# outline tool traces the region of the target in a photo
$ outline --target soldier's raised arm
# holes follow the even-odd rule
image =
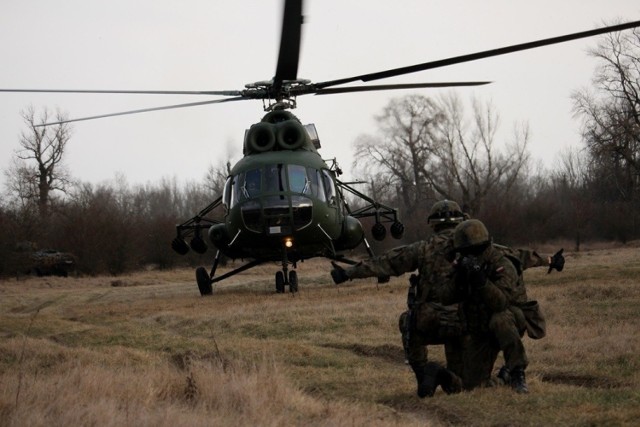
[[[559,272],[563,270],[565,260],[563,254],[563,249],[561,249],[552,255],[539,255],[535,250],[519,248],[517,251],[519,255],[518,257],[521,263],[521,266],[523,271],[529,268],[542,267],[549,267],[548,273],[555,269]]]
[[[395,248],[381,255],[364,260],[351,267],[343,268],[332,262],[333,267],[331,274],[332,278],[336,284],[349,280],[360,278],[398,276],[416,270],[418,267],[425,242],[421,241],[408,245]]]

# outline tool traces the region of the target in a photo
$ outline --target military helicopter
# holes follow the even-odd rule
[[[213,294],[213,284],[266,262],[281,262],[281,269],[275,273],[275,290],[280,293],[288,286],[291,292],[298,291],[297,263],[318,256],[348,263],[355,262],[343,256],[344,251],[364,245],[370,256],[373,252],[364,234],[361,218],[369,217],[375,219],[371,232],[374,239],[381,240],[387,235],[385,224],[390,224],[390,234],[395,238],[401,238],[404,230],[396,209],[377,202],[355,188],[354,184],[340,180],[341,170],[335,160],[324,161],[318,152],[320,141],[314,124],[303,125],[289,110],[296,108],[296,96],[312,94],[323,95],[367,91],[485,85],[487,81],[451,82],[344,86],[354,82],[367,82],[476,60],[623,30],[640,26],[638,21],[555,37],[372,73],[315,83],[298,77],[298,67],[303,16],[302,0],[285,0],[280,46],[275,74],[272,79],[248,84],[242,90],[200,91],[153,91],[0,89],[4,92],[112,93],[210,95],[225,97],[220,99],[121,112],[67,120],[71,122],[153,111],[246,100],[261,100],[266,113],[262,120],[245,131],[242,159],[231,168],[222,195],[191,218],[176,227],[177,235],[171,244],[176,253],[185,254],[191,249],[198,253],[205,253],[208,248],[205,237],[217,248],[210,271],[202,267],[196,268],[196,280],[201,295]],[[243,265],[222,275],[215,276],[222,255],[235,259],[249,260]],[[363,206],[352,210],[346,200],[347,193],[359,198]],[[213,211],[223,209],[222,220],[213,216]],[[59,124],[64,122],[54,122],[41,125]]]
[[[344,250],[355,248],[364,242],[369,253],[373,253],[364,235],[363,228],[358,218],[375,217],[372,233],[377,240],[385,239],[386,229],[383,223],[390,223],[390,234],[397,239],[402,237],[404,228],[395,209],[375,201],[339,179],[340,169],[335,161],[325,162],[317,151],[320,146],[314,124],[303,126],[291,112],[278,108],[268,112],[260,122],[253,125],[246,132],[242,159],[233,166],[226,181],[223,194],[195,216],[177,227],[177,236],[172,243],[173,250],[185,255],[190,249],[202,254],[208,249],[202,235],[205,231],[217,250],[210,273],[200,266],[196,271],[197,284],[202,295],[211,294],[213,283],[268,261],[281,261],[282,269],[275,274],[276,292],[284,292],[287,285],[292,293],[298,290],[298,279],[296,270],[289,271],[289,264],[296,268],[297,262],[317,256],[354,263],[340,255]],[[244,265],[219,277],[214,277],[222,253],[232,259],[253,259]],[[352,211],[345,199],[345,191],[353,194],[366,202],[365,206]],[[225,208],[224,221],[212,219],[206,215],[221,205]],[[191,236],[189,244],[184,240]]]

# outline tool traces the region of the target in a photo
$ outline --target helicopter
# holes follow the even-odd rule
[[[320,95],[385,90],[486,85],[487,81],[394,84],[343,86],[355,82],[368,82],[477,60],[627,29],[640,26],[640,21],[631,22],[545,39],[377,72],[321,82],[298,78],[298,68],[303,18],[303,0],[285,0],[280,44],[276,69],[272,79],[247,84],[240,90],[204,91],[145,91],[0,89],[4,92],[122,93],[207,95],[224,97],[219,99],[128,111],[67,120],[71,122],[177,108],[249,100],[262,101],[266,115],[246,130],[243,145],[243,158],[231,168],[221,195],[191,218],[176,226],[176,236],[170,244],[178,254],[185,254],[190,250],[203,254],[208,250],[207,239],[216,249],[211,269],[196,268],[196,281],[201,295],[211,295],[215,283],[266,262],[280,262],[282,267],[275,275],[275,291],[282,294],[287,286],[292,293],[298,290],[297,264],[307,259],[320,256],[346,263],[355,263],[343,255],[345,251],[364,245],[369,255],[374,256],[360,220],[367,217],[375,219],[370,234],[377,240],[385,239],[388,223],[392,237],[401,239],[404,229],[396,209],[377,202],[356,189],[354,184],[340,180],[341,170],[335,160],[324,161],[317,150],[322,147],[314,124],[303,125],[289,110],[296,109],[296,97],[309,94]],[[250,261],[229,272],[216,276],[222,256]],[[347,201],[347,193],[357,197],[363,206],[352,210]],[[218,209],[223,209],[222,220],[212,214]],[[63,122],[50,122],[42,125],[58,124]]]
[[[375,217],[371,233],[376,240],[383,240],[386,235],[385,223],[390,223],[390,234],[397,239],[401,238],[405,229],[395,209],[380,203],[355,189],[352,184],[339,180],[341,171],[335,159],[327,163],[319,154],[320,143],[314,124],[303,125],[291,112],[276,108],[267,113],[260,122],[253,125],[246,132],[242,159],[233,166],[225,183],[223,194],[192,218],[177,226],[177,236],[172,242],[172,247],[176,252],[184,255],[191,249],[200,254],[207,252],[207,245],[203,237],[204,231],[217,250],[210,272],[202,266],[195,270],[198,287],[202,295],[212,294],[212,284],[268,261],[281,262],[282,269],[275,274],[275,292],[282,293],[288,285],[290,292],[298,291],[297,262],[318,256],[353,264],[355,262],[341,255],[343,251],[355,248],[364,243],[369,254],[374,256],[358,218]],[[251,258],[249,262],[225,274],[214,277],[222,254],[232,259]],[[350,209],[344,194],[348,192],[358,197],[366,204],[355,210]],[[224,221],[206,216],[220,206],[224,207]],[[189,244],[184,240],[191,237]],[[295,270],[288,270],[291,264]]]

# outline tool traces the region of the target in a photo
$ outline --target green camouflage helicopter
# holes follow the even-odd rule
[[[314,125],[303,126],[293,114],[286,110],[276,109],[266,114],[260,123],[255,124],[246,132],[242,159],[231,169],[221,196],[191,219],[177,226],[178,236],[172,242],[173,250],[184,255],[191,249],[202,254],[208,249],[202,235],[205,230],[210,240],[217,249],[212,269],[209,273],[203,266],[196,270],[197,284],[202,295],[211,294],[213,283],[268,261],[280,261],[283,269],[275,274],[276,292],[284,292],[287,285],[292,293],[298,289],[297,271],[288,269],[289,265],[296,267],[298,261],[318,256],[353,263],[340,255],[342,251],[355,248],[364,242],[370,254],[373,254],[366,240],[359,218],[370,216],[376,219],[371,233],[378,240],[383,240],[387,232],[383,222],[390,222],[390,234],[397,239],[402,237],[404,229],[395,209],[376,202],[337,177],[342,173],[334,160],[329,165],[322,159],[317,150],[320,146]],[[249,263],[218,277],[214,276],[222,253],[230,258],[252,258]],[[366,201],[366,206],[352,211],[344,198],[345,191],[351,193]],[[224,221],[219,221],[206,216],[220,205],[224,207]],[[188,246],[185,240],[187,236],[192,237]]]
[[[297,263],[306,259],[320,256],[347,263],[354,263],[342,255],[343,251],[355,248],[364,243],[369,254],[374,255],[364,235],[360,218],[368,217],[375,218],[371,233],[377,241],[386,237],[385,223],[390,223],[390,234],[395,238],[401,238],[404,230],[396,209],[379,203],[339,179],[341,172],[335,160],[326,163],[318,153],[320,143],[314,124],[303,125],[289,110],[296,107],[296,96],[310,94],[323,95],[366,91],[485,85],[485,81],[341,86],[347,83],[372,81],[476,60],[623,30],[640,26],[640,21],[631,22],[403,67],[367,74],[316,83],[297,77],[303,16],[302,0],[285,0],[281,39],[275,75],[271,80],[248,84],[241,90],[207,91],[155,91],[0,89],[0,92],[46,92],[211,95],[226,97],[221,99],[128,111],[42,124],[47,125],[146,112],[244,100],[262,100],[267,115],[245,132],[243,151],[244,157],[231,168],[222,195],[187,221],[177,226],[177,235],[171,246],[179,254],[186,254],[190,248],[199,254],[208,251],[205,234],[217,250],[211,270],[201,267],[196,270],[196,279],[201,295],[212,295],[214,283],[266,262],[280,262],[283,268],[275,274],[276,292],[284,292],[287,285],[292,293],[298,290]],[[247,259],[246,264],[216,277],[217,268],[222,255],[235,259]],[[364,206],[353,211],[344,199],[347,192],[363,200]],[[223,207],[223,220],[214,219],[211,211]]]

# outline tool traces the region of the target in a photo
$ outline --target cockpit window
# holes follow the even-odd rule
[[[311,191],[310,186],[310,182],[307,176],[307,172],[305,167],[297,165],[288,165],[288,169],[289,187],[292,192],[307,194]]]
[[[335,186],[329,171],[291,164],[271,164],[232,176],[226,181],[223,197],[224,202],[231,207],[238,203],[259,197],[263,194],[274,193],[281,193],[287,191],[335,203]]]
[[[261,182],[261,169],[256,169],[246,172],[244,181],[243,190],[243,195],[247,198],[254,198],[260,194]]]

